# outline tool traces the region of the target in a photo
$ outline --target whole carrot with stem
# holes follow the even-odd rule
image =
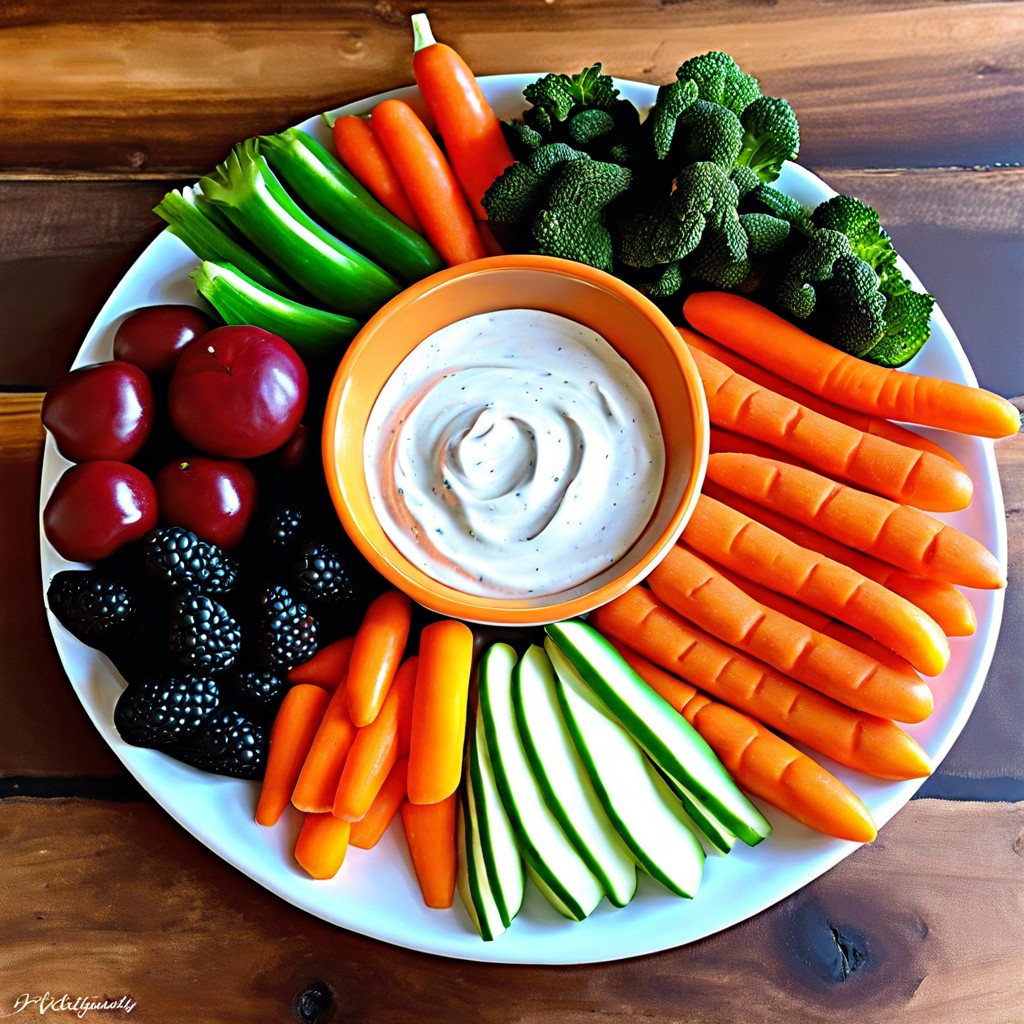
[[[851,547],[921,576],[979,589],[999,589],[1007,584],[1002,569],[994,555],[977,540],[919,510],[846,486],[803,468],[753,456],[720,453],[710,457],[706,475],[716,483]]]
[[[749,716],[705,696],[693,687],[643,658],[621,642],[612,640],[613,645],[638,675],[679,711],[707,742],[739,785],[817,832],[856,842],[871,842],[878,834],[872,816],[860,798],[842,782],[805,754]]]
[[[443,620],[428,625],[421,632],[410,736],[408,783],[408,799],[413,804],[435,804],[455,793],[461,778],[468,695],[473,649],[473,634],[469,627],[457,620]]]
[[[814,411],[867,433],[913,448],[932,453],[946,459],[963,471],[963,466],[950,452],[930,439],[881,417],[858,412],[823,398],[776,374],[730,349],[696,332],[679,326],[680,334],[689,347],[699,349],[749,379]]]
[[[934,511],[957,511],[970,504],[973,486],[967,473],[937,455],[901,445],[824,416],[744,377],[695,346],[691,352],[702,380],[711,421],[721,427],[765,443],[834,478],[843,480],[899,502]]]
[[[450,266],[485,257],[487,252],[473,216],[450,165],[425,126],[413,109],[401,100],[389,99],[377,104],[371,115],[373,129],[392,163],[412,206],[421,222],[426,236]]]
[[[326,690],[310,684],[298,684],[288,690],[276,715],[270,732],[266,767],[255,817],[257,823],[267,827],[275,825],[290,802],[294,787],[330,699]]]
[[[385,150],[376,135],[369,118],[355,115],[344,115],[334,121],[332,128],[336,151],[341,161],[364,187],[368,189],[382,205],[412,229],[422,234],[423,227]]]
[[[350,845],[363,849],[371,849],[378,843],[406,800],[407,784],[408,758],[404,757],[396,761],[366,814],[358,821],[351,823]]]
[[[893,779],[921,778],[931,773],[931,762],[918,744],[892,721],[854,710],[808,688],[733,649],[686,622],[643,587],[636,586],[593,612],[589,621],[602,633],[631,647],[634,651],[769,727],[849,767],[879,777]]]
[[[906,658],[916,669],[927,675],[938,675],[949,661],[949,642],[940,627],[919,608],[844,565],[798,545],[730,507],[701,494],[682,536],[685,543],[704,557],[818,609],[863,632]]]
[[[414,867],[426,906],[436,909],[450,908],[453,902],[457,868],[456,825],[456,792],[442,800],[429,804],[417,804],[407,801],[402,805],[401,812],[404,829]]]
[[[404,663],[397,672],[381,710],[372,722],[358,730],[348,754],[338,784],[333,804],[333,815],[351,822],[358,821],[367,813],[399,756],[399,721],[409,713],[404,709],[411,708],[416,677],[418,659],[413,658]]]
[[[366,726],[374,719],[382,706],[402,658],[411,625],[412,608],[410,599],[400,591],[392,589],[375,598],[367,608],[354,639],[347,681],[348,708],[353,723],[358,727]]]
[[[351,826],[349,822],[340,820],[329,813],[314,813],[305,815],[296,843],[294,854],[297,862],[311,877],[322,880],[332,878],[342,866],[349,846]]]
[[[687,297],[683,307],[684,316],[693,328],[779,375],[831,401],[866,414],[991,438],[1014,435],[1020,428],[1020,413],[1010,402],[984,389],[870,364],[821,342],[786,320],[745,297],[722,292],[700,292]]]
[[[796,543],[851,568],[913,603],[938,623],[947,636],[971,636],[976,630],[976,616],[972,605],[964,594],[948,583],[914,575],[864,553],[853,549],[804,525],[739,495],[709,480],[704,480],[703,493],[727,505]]]
[[[444,142],[446,155],[475,216],[479,221],[487,221],[487,215],[481,202],[484,192],[503,171],[515,161],[504,137],[500,122],[484,96],[470,67],[453,48],[434,39],[426,13],[412,14],[414,38],[413,72],[420,91]]]
[[[756,601],[688,549],[675,546],[648,576],[648,584],[656,596],[674,611],[727,644],[782,671],[794,679],[850,707],[902,722],[920,722],[930,715],[935,705],[930,688],[921,680],[888,670],[884,665],[814,629]]]

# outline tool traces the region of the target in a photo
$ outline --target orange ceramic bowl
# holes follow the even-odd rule
[[[332,383],[326,410],[322,443],[326,479],[339,517],[358,548],[386,579],[428,609],[449,617],[493,625],[538,625],[583,614],[613,599],[644,578],[678,539],[695,505],[707,466],[708,424],[705,397],[693,359],[670,320],[637,290],[604,272],[572,262],[538,255],[510,255],[488,258],[446,269],[407,288],[372,317],[350,344]],[[375,513],[366,480],[363,433],[379,392],[399,363],[428,335],[457,321],[478,314],[509,308],[534,308],[567,317],[596,330],[630,364],[651,391],[666,448],[666,470],[661,492],[650,520],[633,547],[611,567],[584,583],[548,596],[497,597],[469,594],[437,581],[409,561],[388,538]]]

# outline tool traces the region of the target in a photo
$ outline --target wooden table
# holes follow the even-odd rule
[[[241,137],[287,126],[323,108],[410,81],[408,15],[418,6],[393,2],[257,4],[111,0],[73,4],[31,0],[0,8],[0,566],[0,857],[0,1014],[13,1011],[21,994],[132,997],[140,1021],[452,1021],[831,1021],[1019,1024],[1024,1018],[1024,705],[1020,683],[1024,618],[1024,440],[997,444],[1010,530],[1010,588],[1000,644],[980,702],[960,741],[919,795],[867,846],[807,888],[744,924],[691,946],[616,964],[568,968],[481,966],[407,952],[330,927],[288,906],[230,868],[183,831],[139,789],[93,730],[67,683],[46,630],[38,568],[37,503],[42,434],[37,418],[41,393],[67,365],[106,294],[160,226],[149,210],[169,187],[192,181]],[[805,133],[801,160],[835,186],[876,204],[901,250],[942,303],[985,385],[1008,396],[1024,394],[1020,337],[1024,244],[1024,6],[1013,2],[722,0],[712,2],[564,0],[429,4],[436,35],[458,46],[478,72],[577,70],[599,58],[618,76],[664,83],[686,55],[726,48],[773,93],[792,100]]]

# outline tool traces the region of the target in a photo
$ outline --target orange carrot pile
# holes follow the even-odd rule
[[[593,612],[590,621],[602,633],[625,644],[648,659],[775,730],[847,766],[881,778],[904,779],[925,777],[931,772],[930,760],[918,744],[892,721],[853,710],[798,683],[731,648],[686,622],[643,587],[635,587]]]
[[[709,459],[707,477],[735,492],[784,515],[842,543],[918,575],[968,587],[992,589],[1004,587],[1006,582],[996,558],[978,541],[920,511],[838,483],[803,468],[743,454],[716,454]]]
[[[684,716],[708,743],[740,786],[811,828],[828,835],[857,842],[871,842],[877,834],[873,819],[861,799],[842,782],[806,755],[751,717],[706,697],[693,687],[641,657],[624,644],[613,640],[615,647],[635,672]]]
[[[1010,402],[983,389],[870,364],[819,341],[789,322],[745,297],[721,292],[706,292],[689,295],[682,308],[687,321],[698,331],[790,381],[833,402],[869,415],[987,437],[1000,437],[1013,435],[1020,429],[1020,413]]]
[[[845,480],[891,499],[934,511],[955,511],[968,506],[973,488],[967,473],[937,455],[901,445],[829,418],[749,380],[696,347],[692,351],[704,387],[711,421],[726,429],[766,443],[835,478]]]
[[[314,737],[292,793],[291,800],[296,809],[309,813],[323,813],[331,811],[344,764],[356,736],[356,729],[349,714],[346,687],[343,682],[334,693]]]
[[[802,547],[735,510],[702,494],[682,535],[686,543],[704,557],[822,611],[862,631],[903,656],[925,675],[938,675],[949,661],[949,642],[939,626],[914,605],[848,567]],[[733,456],[713,456],[717,459]]]
[[[851,707],[902,722],[921,722],[933,709],[932,693],[924,682],[890,670],[878,662],[836,640],[755,601],[708,564],[683,547],[673,548],[647,579],[655,595],[676,612],[724,642],[776,668],[800,682]]]

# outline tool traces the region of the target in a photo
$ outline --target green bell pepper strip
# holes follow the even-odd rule
[[[433,246],[421,235],[410,228],[381,205],[329,151],[316,140],[296,127],[276,135],[259,137],[259,151],[287,187],[324,225],[402,280],[412,283],[444,268],[445,263]]]

